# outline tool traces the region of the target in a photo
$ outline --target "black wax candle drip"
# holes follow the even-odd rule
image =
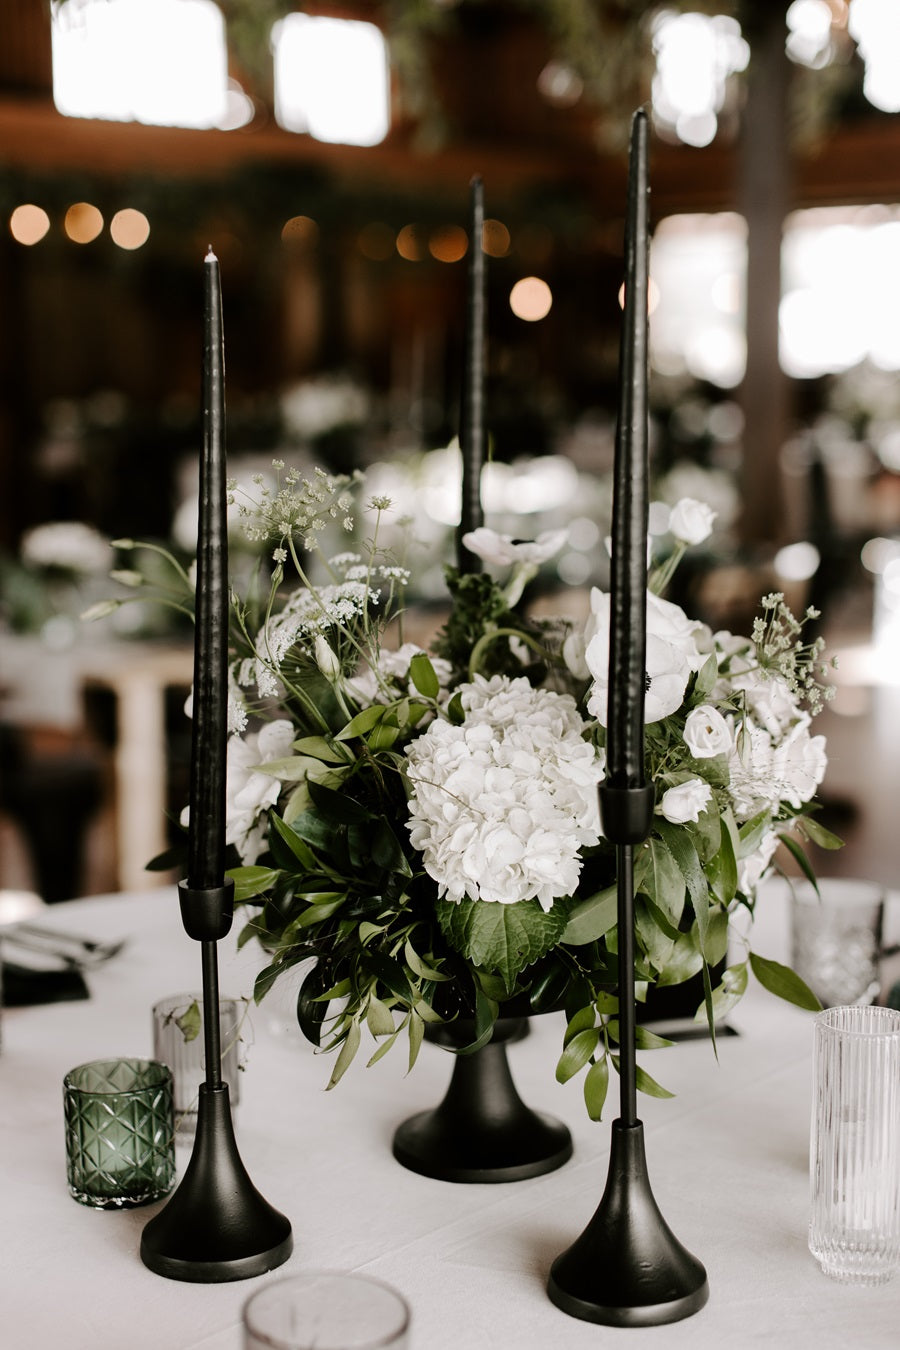
[[[192,1156],[181,1183],[164,1209],[145,1226],[141,1243],[141,1260],[157,1274],[184,1281],[210,1283],[254,1277],[282,1264],[293,1250],[291,1224],[254,1188],[237,1150],[227,1083],[222,1081],[217,942],[230,931],[233,913],[233,883],[224,876],[228,613],[229,609],[225,469],[224,348],[219,265],[211,250],[205,261],[203,400],[203,437],[201,453],[188,876],[178,889],[185,932],[201,944],[205,1081],[200,1086],[197,1124]]]
[[[476,176],[470,183],[470,221],[463,375],[460,412],[459,436],[462,464],[462,490],[461,517],[457,537],[457,559],[459,572],[470,573],[482,570],[481,560],[462,543],[463,536],[482,525],[481,473],[485,458],[485,354],[486,332],[486,261],[483,246],[484,209],[482,179]]]
[[[705,1305],[709,1293],[705,1267],[673,1236],[656,1204],[648,1177],[642,1124],[636,1110],[633,851],[650,833],[654,801],[653,783],[646,782],[643,762],[646,628],[648,428],[647,395],[648,187],[648,128],[646,111],[637,111],[632,124],[626,240],[626,299],[621,346],[619,412],[614,483],[610,637],[607,777],[599,791],[604,834],[616,846],[620,1081],[620,1116],[613,1124],[607,1184],[597,1210],[580,1237],[553,1262],[548,1282],[549,1297],[564,1312],[593,1323],[622,1326],[656,1326],[692,1315]]]

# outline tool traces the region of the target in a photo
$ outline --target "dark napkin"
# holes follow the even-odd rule
[[[82,973],[75,968],[49,969],[37,969],[4,961],[2,965],[2,1004],[7,1007],[24,1006],[89,999],[90,993]]]

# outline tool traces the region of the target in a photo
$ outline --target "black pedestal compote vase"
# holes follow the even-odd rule
[[[507,1056],[507,1045],[521,1037],[528,1024],[524,1017],[504,1017],[496,1021],[491,1041],[473,1053],[457,1053],[450,1084],[444,1099],[436,1108],[417,1114],[399,1126],[393,1140],[393,1156],[407,1169],[434,1178],[457,1183],[483,1183],[517,1181],[541,1175],[562,1166],[572,1155],[572,1139],[566,1126],[552,1117],[532,1110],[521,1100],[513,1080]],[[470,1024],[451,1023],[430,1038],[447,1046],[467,1044],[473,1037]]]

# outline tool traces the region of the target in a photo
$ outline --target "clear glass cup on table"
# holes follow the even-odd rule
[[[866,880],[842,878],[819,878],[818,891],[807,881],[792,881],[791,915],[792,967],[826,1007],[831,1006],[873,1003],[879,993],[885,894],[883,886]]]
[[[273,1280],[258,1291],[245,1303],[243,1311],[244,1350],[407,1350],[410,1313],[404,1298],[390,1286],[367,1276],[349,1273],[312,1271]]]
[[[870,1285],[884,1283],[900,1269],[900,1011],[878,1007],[831,1007],[817,1015],[815,1027],[813,1093],[810,1140],[810,1196],[809,1247],[824,1273],[843,1282]]]
[[[94,1061],[77,1066],[65,1075],[63,1086],[67,1175],[70,1194],[83,1205],[104,1209],[132,1207],[159,1199],[174,1186],[175,1164],[172,1076],[167,1065],[151,1060],[125,1058]]]
[[[169,996],[157,1002],[152,1008],[154,1057],[170,1067],[173,1076],[176,1137],[185,1143],[192,1138],[196,1130],[199,1088],[206,1074],[202,993],[189,993]],[[219,997],[222,1081],[228,1083],[230,1104],[236,1107],[240,1098],[240,1085],[242,1032],[247,1015],[248,1001],[242,998]]]

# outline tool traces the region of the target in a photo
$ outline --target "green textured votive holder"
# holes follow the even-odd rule
[[[89,1062],[71,1070],[64,1078],[64,1105],[68,1191],[78,1202],[95,1208],[112,1209],[132,1207],[152,1202],[170,1192],[175,1178],[175,1159],[172,1074],[168,1066],[157,1061],[138,1059],[111,1059]]]

